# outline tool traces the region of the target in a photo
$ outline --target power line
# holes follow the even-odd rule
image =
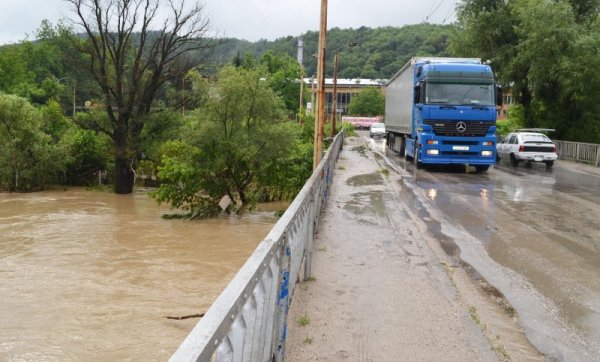
[[[445,17],[442,22],[443,25],[446,21],[447,20],[455,15],[456,10],[456,6],[449,12],[448,13]]]
[[[433,10],[428,14],[425,20],[426,23],[436,12],[440,7],[443,4],[444,0],[440,0],[440,2],[434,7],[432,6]],[[435,4],[437,0],[435,0],[433,4],[431,5],[436,5]]]
[[[434,6],[437,1],[438,0],[434,0],[431,4],[431,6],[427,13],[430,14]],[[424,18],[423,22],[426,22],[428,19],[429,15],[428,15]]]

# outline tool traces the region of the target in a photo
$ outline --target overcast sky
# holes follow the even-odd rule
[[[261,39],[273,40],[288,35],[296,36],[319,28],[320,0],[203,0],[211,29],[218,35],[254,41]],[[448,24],[455,20],[455,4],[461,0],[328,0],[328,27],[348,28],[390,26],[402,26],[408,24],[415,24],[427,21],[431,23]],[[47,19],[54,23],[63,18],[71,17],[69,4],[62,0],[0,0],[0,44],[15,42],[25,39],[28,34],[31,41],[42,20]],[[184,0],[190,3],[194,0]]]

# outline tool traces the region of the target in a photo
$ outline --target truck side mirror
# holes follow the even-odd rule
[[[496,105],[498,106],[502,106],[503,102],[503,90],[501,86],[497,84],[495,87],[496,93]]]
[[[416,84],[414,88],[414,104],[417,104],[422,103],[421,96],[422,87],[420,82]]]

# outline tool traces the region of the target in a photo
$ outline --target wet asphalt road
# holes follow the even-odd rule
[[[422,219],[427,221],[430,232],[435,235],[448,253],[460,254],[461,262],[472,267],[489,283],[498,289],[516,310],[526,335],[535,347],[552,359],[575,361],[600,360],[600,168],[558,160],[553,169],[546,169],[544,164],[522,164],[514,168],[505,159],[485,173],[478,174],[461,166],[451,167],[430,167],[416,170],[413,163],[386,149],[384,140],[368,140],[370,148],[384,156],[383,161],[400,175],[398,181],[415,196],[415,211]]]

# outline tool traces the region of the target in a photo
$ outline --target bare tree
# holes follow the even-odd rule
[[[139,153],[140,135],[159,91],[168,81],[181,77],[200,62],[200,58],[189,57],[191,52],[211,46],[212,42],[208,34],[208,21],[204,15],[203,5],[191,0],[192,6],[187,7],[184,0],[160,0],[168,6],[159,6],[159,0],[64,0],[70,3],[75,14],[74,22],[84,30],[87,40],[81,50],[89,55],[89,69],[100,88],[109,124],[94,124],[96,129],[109,135],[113,141],[115,161],[115,192],[121,194],[132,193],[135,175],[133,170]]]

